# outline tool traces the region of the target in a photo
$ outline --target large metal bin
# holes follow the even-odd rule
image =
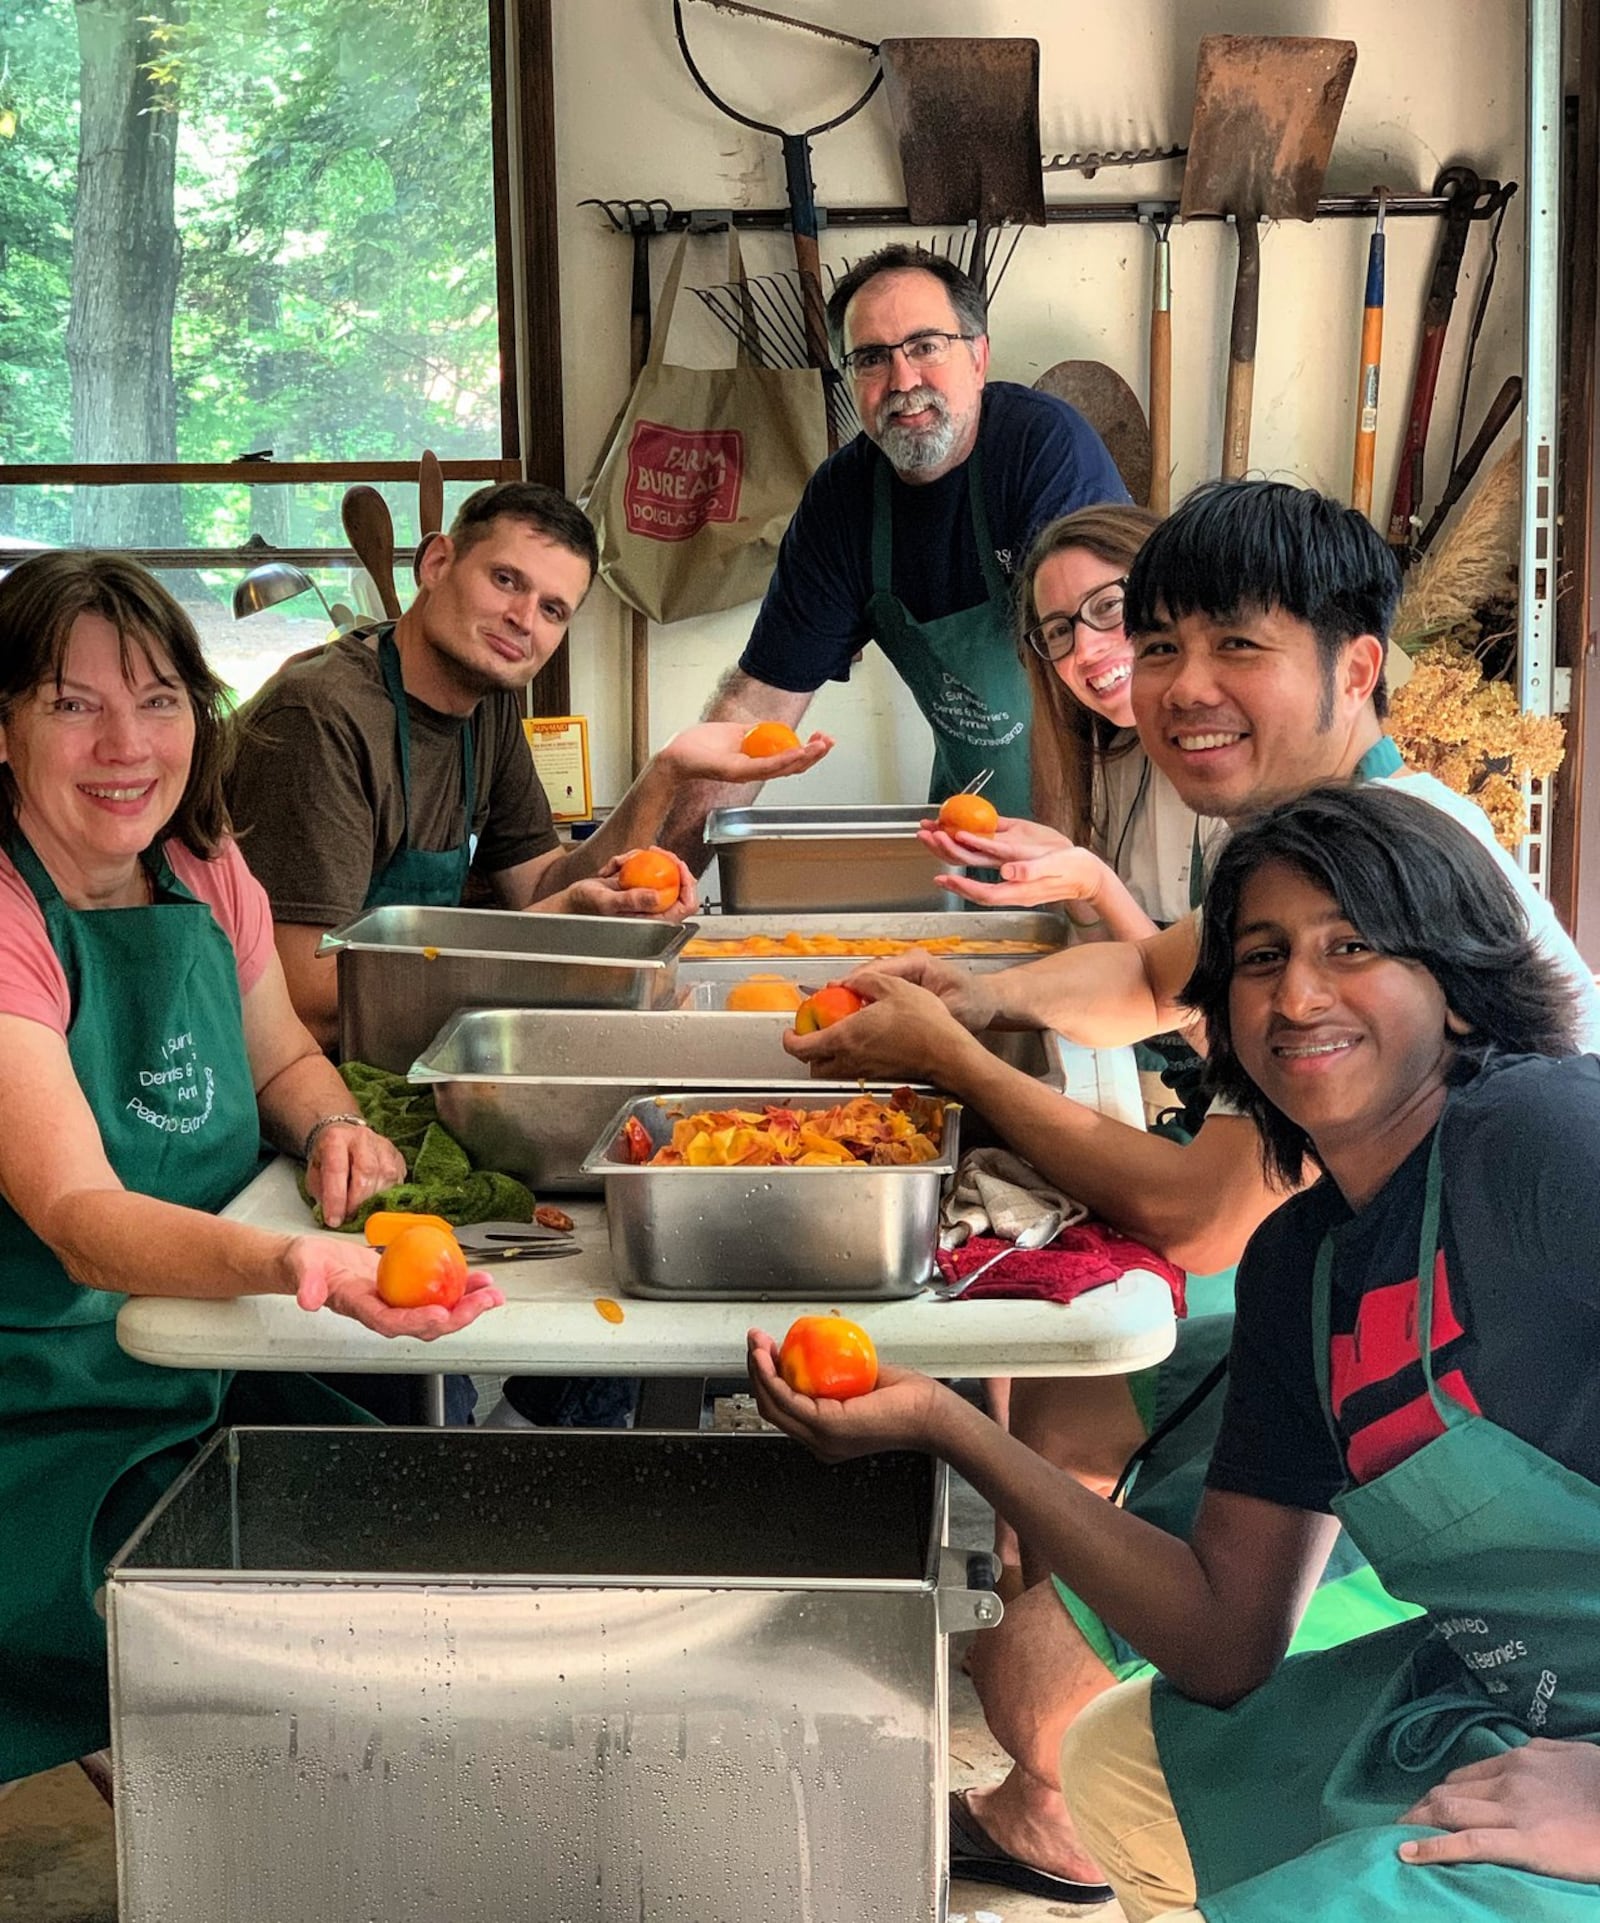
[[[340,1057],[404,1074],[455,1009],[489,1007],[649,1008],[673,1001],[676,993],[675,962],[695,925],[617,917],[534,915],[517,912],[399,905],[373,909],[323,937],[317,953],[337,955]]]
[[[917,825],[937,811],[927,804],[908,805],[717,808],[708,816],[703,839],[716,854],[723,907],[728,913],[947,910],[958,900],[936,886],[932,877],[955,868],[917,840]]]
[[[121,1923],[504,1923],[512,1917],[547,1923],[792,1923],[853,1918],[932,1923],[946,1914],[946,1633],[998,1620],[1001,1608],[944,1551],[945,1470],[922,1455],[885,1455],[828,1468],[785,1439],[767,1436],[246,1429],[223,1432],[193,1463],[113,1564],[107,1585]]]
[[[584,1161],[623,1102],[654,1092],[740,1089],[768,1091],[789,1084],[810,1091],[832,1088],[835,1101],[857,1092],[859,1085],[818,1083],[780,1045],[792,1018],[776,1013],[563,1010],[465,1010],[452,1018],[410,1069],[410,1080],[430,1086],[443,1124],[479,1165],[518,1174],[538,1192],[598,1190],[604,1178],[583,1168]],[[1002,1059],[1064,1093],[1067,1073],[1060,1037],[1035,1031],[991,1031],[980,1038]]]
[[[888,1299],[915,1295],[933,1275],[942,1189],[958,1163],[960,1108],[948,1102],[938,1160],[913,1165],[808,1167],[656,1167],[631,1163],[622,1154],[621,1131],[630,1117],[637,1118],[658,1148],[670,1140],[674,1123],[687,1109],[760,1108],[766,1101],[797,1110],[831,1107],[843,1099],[837,1087],[819,1092],[810,1084],[806,1089],[730,1090],[631,1101],[612,1119],[583,1167],[603,1180],[609,1241],[617,1284],[625,1294],[668,1299],[837,1300]]]

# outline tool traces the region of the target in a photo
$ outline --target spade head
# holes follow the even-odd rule
[[[1354,41],[1310,37],[1210,35],[1200,41],[1193,123],[1185,166],[1180,215],[1227,214],[1264,219],[1313,219],[1356,59]]]
[[[914,225],[997,224],[1045,224],[1039,107],[1039,44],[1030,38],[952,37],[888,38],[880,46],[887,98],[898,140],[910,219]]]

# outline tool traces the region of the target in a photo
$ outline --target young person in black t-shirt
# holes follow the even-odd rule
[[[1574,989],[1530,940],[1521,906],[1491,858],[1460,826],[1416,798],[1376,785],[1315,790],[1241,829],[1219,860],[1206,900],[1200,960],[1185,995],[1208,1025],[1212,1081],[1258,1124],[1269,1169],[1319,1165],[1324,1177],[1265,1222],[1241,1263],[1228,1409],[1189,1544],[1103,1503],[1041,1462],[940,1385],[888,1366],[875,1393],[846,1405],[798,1397],[777,1378],[771,1339],[752,1332],[751,1371],[763,1413],[828,1457],[910,1446],[940,1452],[1049,1552],[1057,1571],[1159,1666],[1162,1682],[1123,1685],[1082,1712],[1063,1751],[1063,1787],[1083,1842],[1110,1875],[1130,1919],[1197,1911],[1216,1923],[1307,1917],[1574,1919],[1591,1914],[1600,1870],[1600,1399],[1594,1368],[1600,1322],[1600,1063],[1573,1053]],[[1285,1664],[1281,1656],[1333,1535],[1337,1514],[1389,1588],[1424,1609],[1418,1620]]]

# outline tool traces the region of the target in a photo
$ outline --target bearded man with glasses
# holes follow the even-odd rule
[[[723,678],[705,718],[799,721],[824,681],[845,679],[869,640],[884,649],[934,733],[930,802],[962,790],[985,767],[995,772],[986,793],[1004,817],[1029,814],[1029,694],[1012,627],[1010,576],[1043,524],[1083,506],[1130,498],[1103,442],[1079,413],[1053,396],[987,377],[990,352],[985,301],[979,286],[950,260],[899,244],[867,256],[839,281],[826,307],[830,338],[864,428],[814,474],[784,539],[773,578],[738,666]],[[697,831],[709,808],[748,802],[756,787],[686,793],[673,814],[673,844],[692,862],[705,859]]]

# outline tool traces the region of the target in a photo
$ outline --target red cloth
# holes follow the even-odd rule
[[[1051,1244],[1037,1250],[1016,1250],[1012,1243],[987,1235],[973,1235],[956,1251],[939,1251],[937,1261],[944,1278],[954,1282],[1003,1249],[1012,1251],[960,1299],[1011,1298],[1050,1300],[1067,1303],[1091,1289],[1114,1281],[1131,1269],[1149,1270],[1166,1280],[1172,1293],[1175,1314],[1181,1318],[1186,1313],[1186,1273],[1142,1244],[1125,1237],[1104,1224],[1091,1220],[1063,1230]]]

